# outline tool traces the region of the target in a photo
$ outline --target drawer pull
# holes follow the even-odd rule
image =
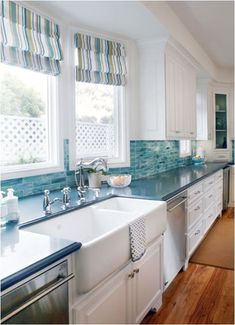
[[[194,235],[198,235],[200,232],[200,230],[197,230],[194,234]]]
[[[137,274],[138,272],[139,274],[139,269],[137,268],[138,269],[134,269],[133,272]]]
[[[209,197],[210,198],[214,197],[213,196],[212,193]]]
[[[200,194],[202,192],[198,190],[199,191],[194,192],[195,195]]]
[[[200,206],[198,206],[193,210],[196,211],[200,210]]]
[[[214,184],[213,183],[213,181],[208,184],[210,185]]]

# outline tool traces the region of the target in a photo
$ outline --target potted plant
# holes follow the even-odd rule
[[[88,181],[90,189],[91,188],[100,188],[101,186],[102,174],[103,176],[104,172],[103,169],[99,169],[100,166],[96,167],[98,168],[91,168],[87,169],[88,177]]]

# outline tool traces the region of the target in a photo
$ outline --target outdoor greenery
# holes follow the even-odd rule
[[[105,85],[93,84],[77,82],[76,85],[76,115],[77,119],[81,122],[97,123],[108,124],[113,124],[113,87]]]
[[[0,79],[0,110],[1,114],[8,115],[22,116],[31,117],[39,117],[43,115],[45,111],[45,106],[41,98],[39,93],[33,88],[25,84],[14,75],[10,73],[3,72],[4,74],[3,78]]]

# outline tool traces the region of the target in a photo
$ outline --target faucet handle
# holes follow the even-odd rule
[[[45,191],[44,189],[44,195],[47,196],[50,194],[50,191],[46,189]]]
[[[60,191],[64,194],[69,194],[71,192],[71,188],[70,187],[66,187],[64,188]]]

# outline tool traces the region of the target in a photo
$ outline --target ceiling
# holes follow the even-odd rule
[[[45,12],[72,26],[79,26],[82,28],[93,28],[98,31],[108,32],[134,39],[138,39],[160,37],[166,37],[168,34],[161,24],[156,19],[143,5],[141,2],[137,1],[30,1],[31,6],[35,6]]]
[[[179,18],[196,40],[201,46],[216,65],[222,68],[233,68],[234,64],[234,5],[233,1],[168,1],[167,3]]]

